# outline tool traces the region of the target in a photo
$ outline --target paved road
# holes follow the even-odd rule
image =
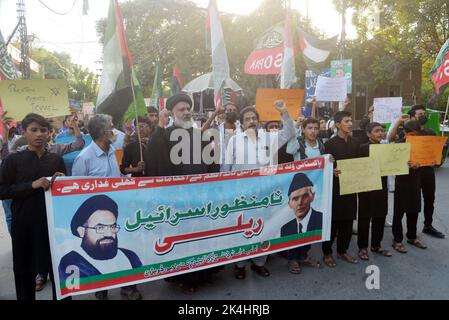
[[[145,299],[261,299],[352,299],[449,299],[449,210],[449,167],[447,161],[445,166],[437,170],[437,179],[436,210],[434,226],[446,234],[447,239],[443,240],[432,238],[421,233],[422,227],[422,214],[419,220],[419,237],[430,247],[426,250],[408,246],[409,252],[405,254],[394,253],[392,258],[371,255],[371,261],[352,265],[338,260],[337,268],[304,269],[300,275],[294,275],[287,272],[285,259],[277,255],[271,255],[267,265],[272,274],[269,278],[261,278],[250,271],[244,281],[234,279],[231,266],[216,275],[213,283],[204,285],[192,296],[185,295],[180,289],[161,280],[138,285]],[[10,238],[5,226],[3,211],[0,215],[0,299],[15,299]],[[377,265],[380,270],[380,290],[368,290],[365,285],[367,275],[365,272],[368,265]],[[384,246],[390,248],[392,239],[391,228],[385,228]],[[48,285],[43,291],[37,294],[37,299],[51,299],[51,290]],[[311,256],[321,258],[320,246],[316,245],[312,248]],[[109,299],[121,299],[118,288],[109,292]],[[356,254],[356,237],[353,237],[350,252]],[[75,299],[95,299],[93,294],[75,297]],[[390,194],[390,212],[387,219],[391,221],[392,194]]]

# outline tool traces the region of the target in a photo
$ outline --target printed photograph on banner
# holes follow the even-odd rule
[[[52,191],[46,193],[46,201],[53,266],[58,290],[58,298],[155,280],[204,268],[213,267],[327,240],[330,236],[332,189],[332,164],[327,156],[279,165],[274,175],[263,175],[262,169],[248,170],[201,175],[173,177],[114,179],[82,179],[62,178],[55,181]]]

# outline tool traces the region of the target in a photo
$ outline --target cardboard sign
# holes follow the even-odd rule
[[[333,101],[338,102],[345,101],[347,97],[347,83],[346,78],[342,77],[334,78],[329,78],[321,76],[318,76],[315,93],[316,99],[317,101],[326,102],[331,102]]]
[[[260,116],[260,121],[281,120],[281,117],[274,105],[275,100],[283,100],[287,106],[290,115],[292,119],[296,119],[301,113],[301,108],[302,102],[304,95],[304,89],[275,89],[271,88],[265,89],[257,89],[256,100],[256,109]]]
[[[445,143],[448,137],[434,136],[407,136],[406,142],[411,144],[411,154],[410,161],[414,164],[418,163],[421,166],[427,166],[440,165],[442,158],[442,151]]]
[[[4,110],[8,111],[8,116],[20,122],[28,113],[36,113],[46,118],[62,116],[70,114],[68,96],[67,82],[64,80],[6,80],[0,82],[0,96],[2,100]]]
[[[402,97],[388,97],[384,98],[374,98],[373,107],[374,105],[374,122],[378,122],[382,124],[389,123],[393,124],[401,117],[402,111]]]
[[[340,188],[340,195],[343,195],[376,190],[382,190],[382,185],[379,162],[375,161],[372,158],[367,157],[363,158],[359,158],[343,160],[337,160],[337,168],[342,172],[339,176]]]
[[[380,166],[381,176],[388,176],[405,175],[409,173],[409,169],[407,163],[410,159],[411,145],[408,143],[400,143],[396,144],[370,144],[369,154],[371,159],[372,158],[379,162]]]

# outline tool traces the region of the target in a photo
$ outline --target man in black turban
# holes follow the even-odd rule
[[[60,281],[66,281],[71,276],[73,272],[78,273],[80,278],[86,277],[141,267],[142,263],[136,254],[129,250],[118,247],[118,241],[117,234],[121,227],[117,224],[118,208],[117,203],[109,197],[105,195],[96,195],[86,200],[78,209],[74,215],[71,222],[71,231],[74,236],[82,238],[81,248],[77,250],[67,253],[61,260],[59,266],[59,271]]]
[[[284,225],[281,229],[281,237],[283,237],[322,229],[322,224],[323,214],[311,208],[311,204],[315,198],[315,194],[312,189],[313,184],[309,178],[303,173],[297,173],[293,178],[288,191],[289,200],[288,204],[295,214],[295,218]],[[311,264],[311,262],[308,258],[308,252],[312,245],[307,245],[299,248],[289,250],[287,257],[289,261],[288,266],[291,273],[297,274],[301,272],[300,262]]]

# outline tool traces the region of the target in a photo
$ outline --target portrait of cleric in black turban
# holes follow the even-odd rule
[[[118,206],[116,202],[106,195],[97,195],[91,197],[82,203],[72,218],[70,227],[73,235],[82,239],[80,247],[68,253],[62,257],[59,266],[59,272],[60,280],[65,280],[73,271],[67,272],[75,267],[79,269],[79,278],[103,274],[140,267],[143,266],[138,256],[132,251],[118,247],[118,233],[121,227],[117,224],[118,210]]]

